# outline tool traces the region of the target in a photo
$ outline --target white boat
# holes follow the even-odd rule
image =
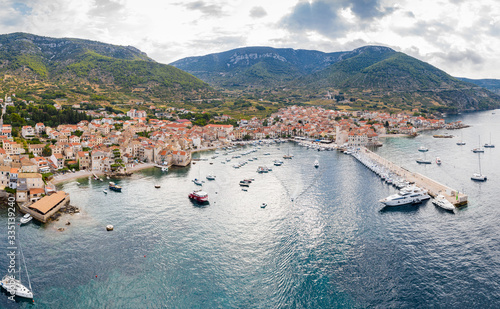
[[[262,203],[260,207],[263,208],[264,208],[268,205],[266,203]]]
[[[441,165],[442,161],[439,157],[436,157],[436,163],[437,165]]]
[[[16,255],[22,257],[24,266],[26,270],[27,280],[28,280],[29,288],[22,284],[21,277],[21,266],[20,262],[18,271],[14,271],[14,275],[5,275],[0,282],[0,286],[6,290],[12,296],[17,296],[32,299],[33,295],[31,284],[24,257],[20,244],[18,244],[20,254]],[[16,272],[18,275],[18,279],[15,278]],[[18,264],[13,264],[16,265]]]
[[[161,188],[161,185],[157,184],[156,186],[155,184],[155,188]]]
[[[168,172],[168,167],[166,166],[162,166],[161,169],[162,172]]]
[[[215,180],[216,178],[216,176],[214,175],[210,174],[206,176],[207,180]]]
[[[423,159],[417,159],[416,162],[420,164],[431,164],[433,163],[429,160]]]
[[[490,143],[487,143],[483,146],[486,148],[494,148],[495,146],[495,145],[491,143],[491,132],[490,134]]]
[[[428,150],[429,149],[424,146],[420,146],[418,150],[418,151],[423,152],[427,152]]]
[[[319,168],[319,161],[317,160],[315,160],[314,165],[315,168]]]
[[[439,207],[440,207],[446,210],[451,210],[452,212],[455,208],[455,206],[443,196],[444,195],[438,194],[432,201],[432,203]]]
[[[27,213],[20,219],[20,223],[23,224],[25,224],[31,221],[34,218],[28,213]]]
[[[471,150],[475,153],[484,153],[484,148],[481,147],[480,136],[479,139],[479,147],[477,147]]]
[[[479,169],[479,173],[474,173],[471,178],[471,180],[478,181],[486,181],[487,179],[487,177],[481,173],[480,155],[479,153],[478,155],[478,161]]]
[[[426,190],[420,188],[416,186],[410,186],[402,189],[396,194],[391,195],[384,199],[380,201],[387,206],[397,206],[417,203],[430,198]]]
[[[202,182],[198,179],[196,177],[193,181],[192,179],[193,183],[194,183],[199,186],[202,186]]]
[[[457,145],[461,146],[466,144],[467,143],[463,142],[463,131],[461,135],[461,140],[455,144],[457,144]]]

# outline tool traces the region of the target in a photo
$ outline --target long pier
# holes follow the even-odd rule
[[[429,195],[433,197],[437,196],[438,194],[442,194],[449,201],[456,206],[461,206],[466,205],[468,201],[468,197],[467,195],[438,182],[428,177],[416,172],[412,172],[380,156],[364,147],[360,147],[360,154],[366,156],[375,163],[383,167],[393,173],[405,179],[409,182],[412,182],[419,187],[427,190]]]

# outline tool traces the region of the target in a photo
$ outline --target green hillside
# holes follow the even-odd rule
[[[64,38],[60,39],[37,36],[23,33],[16,33],[5,35],[0,35],[0,74],[4,81],[2,90],[5,92],[13,88],[20,93],[28,93],[35,97],[40,96],[44,91],[63,92],[69,101],[87,100],[91,98],[99,98],[109,100],[123,100],[133,99],[156,100],[173,100],[198,99],[213,95],[214,91],[205,83],[192,75],[172,66],[158,63],[149,58],[146,54],[133,47],[111,45],[93,41]]]

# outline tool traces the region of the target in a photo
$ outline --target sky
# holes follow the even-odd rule
[[[134,46],[145,52],[157,62],[168,63],[185,57],[206,55],[246,46],[267,46],[279,48],[309,49],[327,52],[346,51],[368,45],[380,45],[390,47],[433,65],[454,76],[473,78],[500,78],[500,4],[495,0],[268,0],[0,0],[0,34],[24,32],[51,37],[70,37],[101,41],[105,43]]]

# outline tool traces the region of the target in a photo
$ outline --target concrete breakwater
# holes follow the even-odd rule
[[[361,147],[355,157],[359,160],[362,157],[371,161],[381,167],[403,179],[420,187],[428,191],[428,192],[433,198],[439,194],[443,195],[449,201],[456,206],[461,206],[466,205],[468,201],[468,197],[467,195],[438,182],[422,174],[410,171],[386,159],[363,147]]]

